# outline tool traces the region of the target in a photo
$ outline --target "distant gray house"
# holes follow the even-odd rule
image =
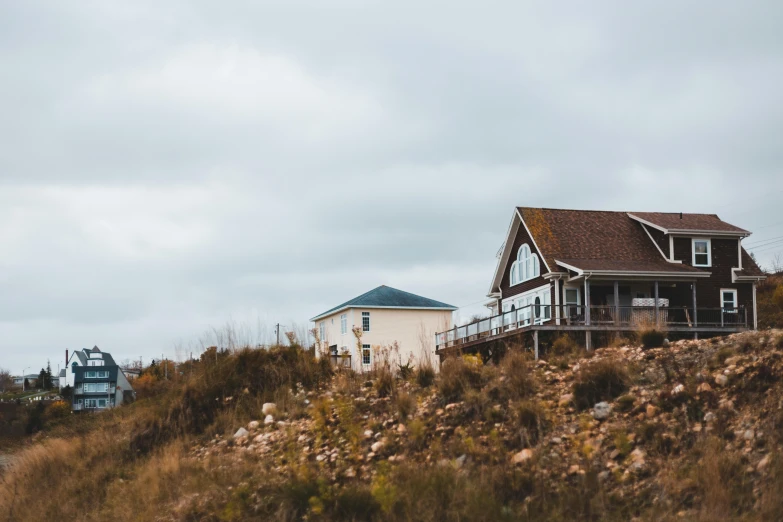
[[[135,401],[135,392],[123,372],[109,353],[103,352],[96,346],[94,348],[75,351],[69,358],[66,350],[67,363],[64,378],[60,379],[60,390],[69,385],[72,389],[72,410],[77,411],[87,410],[94,411],[115,407],[127,402]]]

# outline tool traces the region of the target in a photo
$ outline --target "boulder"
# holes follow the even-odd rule
[[[263,415],[267,416],[268,415],[273,415],[277,412],[277,408],[275,403],[264,403],[262,407],[262,411]]]
[[[274,424],[274,417],[270,414],[268,415],[267,415],[264,421],[265,426],[266,425],[269,425]]]
[[[529,460],[533,457],[533,451],[529,449],[524,449],[512,456],[512,464],[521,464]]]
[[[605,420],[610,416],[611,412],[611,405],[606,402],[599,402],[594,406],[593,413],[593,417],[597,420]]]
[[[237,439],[241,437],[246,437],[249,433],[244,427],[240,427],[234,435],[232,438]]]
[[[728,382],[728,378],[725,374],[720,374],[715,377],[715,383],[720,386],[726,386]]]
[[[260,425],[259,421],[254,420],[249,423],[247,429],[249,430],[253,430],[258,429],[259,425]]]
[[[371,449],[372,452],[377,454],[380,450],[384,447],[385,443],[382,439],[372,444]]]

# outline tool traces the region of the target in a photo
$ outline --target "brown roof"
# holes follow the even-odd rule
[[[765,275],[764,273],[753,259],[743,247],[742,252],[742,262],[743,270],[735,272],[740,276],[761,276]]]
[[[589,260],[609,262],[626,262],[630,267],[642,263],[662,263],[666,266],[675,264],[666,262],[661,254],[642,228],[640,223],[632,219],[624,212],[568,210],[522,207],[518,209],[548,266],[551,271],[559,271],[554,260]]]
[[[558,258],[557,260],[568,265],[587,271],[610,271],[633,272],[663,272],[695,274],[702,273],[706,273],[698,269],[678,263],[670,263],[666,261],[658,254],[659,260],[621,261],[617,260],[595,259],[562,259]]]
[[[714,231],[725,232],[748,233],[748,231],[722,221],[716,214],[690,214],[650,212],[630,212],[630,214],[658,226],[671,231],[685,230],[690,231]]]

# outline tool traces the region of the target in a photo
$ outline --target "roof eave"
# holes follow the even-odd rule
[[[389,309],[408,310],[441,311],[455,311],[459,308],[451,305],[443,307],[427,307],[405,306],[391,306],[369,305],[350,305],[318,315],[310,319],[311,322],[315,322],[319,320],[336,314],[345,310],[356,308],[361,309]]]

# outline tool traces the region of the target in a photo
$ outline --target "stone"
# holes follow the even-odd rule
[[[705,382],[700,384],[697,388],[697,393],[712,392],[712,387],[707,383]]]
[[[327,459],[326,455],[322,454],[320,454],[316,456],[316,460],[317,462],[321,462]]]
[[[385,445],[384,441],[380,440],[372,444],[371,449],[372,452],[377,454],[384,446]]]
[[[467,459],[467,455],[463,454],[455,460],[455,465],[458,469],[459,468],[463,467]]]
[[[568,471],[568,475],[574,475],[578,474],[582,471],[580,466],[578,464],[574,464],[569,467]]]
[[[652,418],[656,416],[658,412],[658,408],[652,404],[649,404],[646,406],[646,410],[645,414],[647,418]]]
[[[551,444],[556,445],[558,445],[562,443],[562,439],[559,437],[553,437],[551,440]]]
[[[720,374],[715,377],[715,383],[720,386],[726,386],[728,382],[728,378],[726,375]]]
[[[264,403],[262,407],[262,411],[263,415],[267,416],[268,415],[273,415],[277,412],[277,408],[275,403]]]
[[[605,420],[610,416],[611,412],[611,405],[606,402],[599,402],[594,406],[593,413],[593,417],[597,420]]]
[[[364,438],[369,439],[373,437],[373,431],[371,430],[365,430],[364,433]]]
[[[250,434],[249,433],[244,427],[240,427],[234,435],[232,438],[237,439],[241,437],[245,437]]]
[[[769,465],[770,461],[770,456],[766,454],[757,465],[756,470],[760,472],[761,471],[762,471]]]
[[[558,406],[563,407],[569,406],[573,401],[573,394],[564,394],[559,398],[558,402]]]
[[[405,434],[407,430],[405,425],[401,423],[397,426],[397,430],[396,430],[398,434]]]
[[[745,440],[750,441],[754,439],[755,435],[754,431],[750,429],[749,429],[744,432],[743,437]]]
[[[270,414],[268,415],[267,415],[264,421],[265,426],[266,425],[269,425],[274,424],[274,419],[272,415]]]
[[[715,420],[715,414],[711,412],[709,412],[704,415],[704,422],[709,423]]]
[[[356,476],[356,472],[353,467],[346,469],[344,473],[344,476],[348,478],[353,478]]]
[[[533,452],[529,449],[524,449],[512,456],[512,464],[521,464],[529,460],[533,457]]]
[[[260,425],[259,421],[254,421],[256,420],[252,421],[248,424],[248,430],[253,430],[258,429],[259,425]]]
[[[674,395],[676,395],[684,392],[686,390],[685,389],[684,385],[680,384],[678,384],[673,388],[672,393]]]

